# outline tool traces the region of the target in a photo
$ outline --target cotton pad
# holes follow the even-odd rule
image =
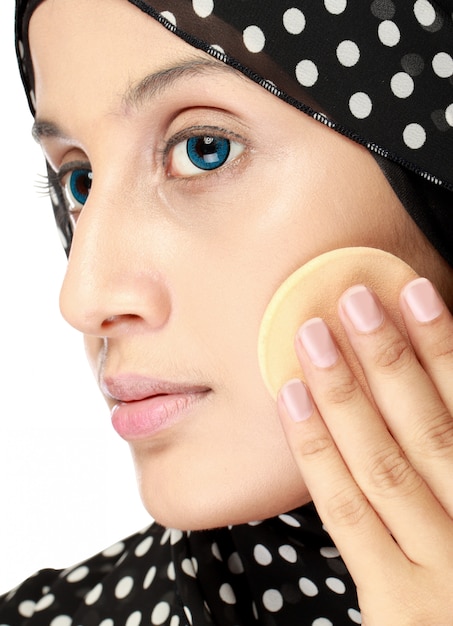
[[[352,247],[333,250],[314,258],[297,270],[285,280],[275,293],[265,311],[260,328],[258,347],[259,362],[262,376],[272,396],[276,398],[281,386],[291,378],[304,378],[294,347],[294,341],[297,330],[307,319],[321,316],[330,328],[344,356],[365,390],[368,389],[361,367],[351,348],[338,315],[338,300],[345,290],[357,284],[364,284],[376,293],[390,316],[403,334],[407,336],[398,305],[400,291],[405,284],[417,276],[416,272],[402,260],[387,252],[378,249],[363,247]]]

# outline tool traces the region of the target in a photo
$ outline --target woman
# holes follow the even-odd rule
[[[48,0],[18,3],[18,48],[24,80],[35,119],[34,131],[49,164],[51,195],[70,256],[60,304],[65,319],[84,334],[88,357],[111,411],[114,428],[130,443],[144,505],[160,524],[65,572],[44,571],[4,600],[0,615],[5,624],[248,624],[450,624],[453,620],[449,575],[452,571],[453,506],[451,488],[453,398],[450,391],[452,282],[449,201],[452,189],[451,60],[451,10],[418,0],[410,12],[392,2],[371,2],[355,8],[342,1],[327,0],[321,8],[231,3],[225,9],[210,2],[148,2]],[[340,312],[349,340],[364,368],[373,400],[362,393],[322,320],[309,320],[299,335],[298,353],[311,392],[299,381],[291,381],[282,388],[276,407],[261,378],[255,351],[261,319],[273,292],[295,269],[325,251],[350,246],[379,247],[407,261],[423,279],[408,282],[401,295],[401,308],[413,350],[367,286],[352,286],[341,299]],[[388,82],[368,70],[379,57]],[[312,500],[343,558],[349,574],[313,508]],[[417,45],[432,59],[429,71],[421,63]],[[395,115],[388,121],[389,96]],[[359,22],[364,32],[352,38]]]

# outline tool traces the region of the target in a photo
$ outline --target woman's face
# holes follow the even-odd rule
[[[423,270],[414,242],[408,254],[401,241],[421,238],[367,151],[294,109],[229,68],[189,46],[125,0],[45,0],[31,20],[30,38],[36,79],[37,133],[47,157],[74,198],[75,235],[61,295],[61,308],[66,320],[84,334],[88,356],[110,408],[121,405],[112,418],[117,429],[130,442],[144,504],[159,522],[182,528],[208,527],[272,516],[303,504],[310,499],[286,444],[276,408],[260,376],[257,357],[257,336],[263,312],[274,291],[288,275],[311,258],[332,248],[360,245],[379,247],[400,255]]]

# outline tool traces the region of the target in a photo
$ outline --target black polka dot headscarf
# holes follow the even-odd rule
[[[160,22],[163,26],[195,47],[234,67],[275,95],[326,125],[368,148],[373,154],[406,208],[422,230],[445,258],[453,265],[453,48],[453,0],[128,0],[135,6]],[[17,0],[16,42],[21,71],[32,112],[34,112],[33,73],[29,52],[27,31],[29,18],[41,0]],[[68,249],[71,235],[60,191],[56,187],[52,196],[57,219]]]

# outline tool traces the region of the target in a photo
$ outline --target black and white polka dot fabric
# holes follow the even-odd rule
[[[250,626],[257,624],[268,626],[350,626],[361,623],[354,585],[329,537],[324,531],[312,505],[308,505],[292,512],[266,521],[215,530],[188,533],[163,528],[157,524],[113,546],[91,559],[64,571],[43,570],[0,600],[0,626]]]

